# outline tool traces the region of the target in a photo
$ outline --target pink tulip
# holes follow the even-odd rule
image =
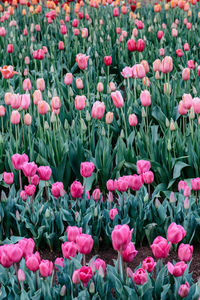
[[[141,104],[145,107],[150,106],[151,104],[151,96],[148,90],[145,90],[141,92],[140,96]]]
[[[35,253],[29,256],[26,256],[25,259],[26,266],[30,271],[35,272],[39,269],[39,266],[41,261],[40,256],[38,252],[35,252]]]
[[[182,100],[179,102],[178,109],[178,111],[180,115],[186,115],[188,113],[188,109],[186,109]]]
[[[67,233],[67,237],[68,241],[72,242],[76,242],[76,238],[81,234],[82,234],[82,227],[78,228],[80,227],[74,226],[68,226],[66,231]]]
[[[142,267],[145,271],[146,269],[148,273],[151,273],[154,269],[156,265],[156,263],[152,257],[148,257],[144,259],[142,265]]]
[[[144,173],[143,173],[142,177],[143,176],[144,183],[149,184],[151,184],[154,180],[154,173],[152,171],[148,171]]]
[[[17,277],[20,282],[26,281],[25,280],[25,274],[22,269],[19,269],[17,273]]]
[[[83,162],[81,163],[80,172],[81,176],[86,178],[91,176],[95,168],[95,167],[94,163],[90,162]]]
[[[81,183],[77,181],[74,181],[71,185],[70,190],[71,196],[74,198],[81,198],[83,193],[83,187]]]
[[[145,77],[146,75],[145,69],[143,65],[141,64],[137,64],[133,66],[132,69],[132,77],[135,78],[140,78],[140,79]]]
[[[35,246],[34,240],[31,238],[25,238],[21,239],[18,243],[19,247],[22,249],[23,253],[23,257],[29,256],[33,254]]]
[[[152,251],[154,256],[156,256],[154,257],[158,259],[161,258],[166,258],[168,256],[171,245],[171,242],[168,244],[167,240],[164,238],[160,236],[158,236],[158,237],[154,239],[153,244],[151,246]]]
[[[133,274],[133,278],[134,282],[138,285],[142,285],[147,282],[148,279],[147,274],[142,268],[138,268],[140,269],[137,269],[135,273]]]
[[[183,244],[183,243],[179,246],[178,250],[178,254],[179,260],[183,261],[188,262],[192,259],[193,250],[193,246],[191,246],[188,244]]]
[[[130,241],[126,248],[127,249],[123,250],[122,254],[123,258],[123,262],[124,261],[128,263],[132,262],[132,261],[137,254],[138,252],[135,248],[134,244],[131,242]]]
[[[189,197],[191,193],[190,187],[188,186],[186,186],[184,190],[184,195],[185,197]]]
[[[64,268],[64,266],[63,257],[58,257],[55,259],[54,266],[55,264],[55,269],[58,270],[57,266],[59,266],[63,268]]]
[[[12,172],[8,173],[9,172],[3,172],[3,179],[5,183],[9,185],[13,183],[14,178],[14,174]]]
[[[116,215],[118,215],[118,209],[116,208],[114,208],[109,211],[109,216],[112,221],[113,221]]]
[[[108,191],[112,192],[115,191],[116,187],[115,188],[114,181],[110,179],[109,179],[106,184]]]
[[[73,284],[79,284],[80,282],[79,269],[78,269],[74,271],[72,276],[72,280]]]
[[[17,125],[20,123],[20,113],[18,111],[14,110],[13,110],[11,114],[11,116],[10,120],[12,124]]]
[[[100,198],[101,193],[100,188],[99,190],[98,188],[94,190],[92,194],[92,197],[94,201],[98,201]]]
[[[190,79],[190,69],[189,68],[185,68],[186,69],[183,69],[182,74],[182,78],[185,82],[186,81]]]
[[[153,68],[154,72],[160,71],[161,67],[161,60],[160,59],[156,59],[153,63]]]
[[[48,103],[46,101],[42,100],[38,102],[37,107],[38,105],[38,110],[39,114],[44,115],[47,113],[48,109]]]
[[[136,51],[136,41],[132,39],[129,39],[127,42],[127,47],[130,52]]]
[[[177,244],[185,237],[186,233],[185,229],[180,225],[177,225],[174,221],[173,224],[172,222],[168,228],[167,233],[167,237],[168,241],[169,241],[174,244]]]
[[[184,276],[183,275],[187,267],[187,263],[186,265],[182,260],[181,262],[179,262],[174,265],[171,263],[169,261],[167,265],[169,273],[176,277]]]
[[[189,286],[188,282],[185,282],[185,284],[180,285],[178,292],[179,296],[182,298],[188,297],[187,296],[189,293]]]
[[[24,94],[22,95],[21,96],[21,106],[20,104],[21,109],[26,110],[29,108],[30,104],[30,94]]]
[[[173,69],[173,61],[171,57],[170,56],[166,56],[162,61],[161,66],[161,72],[164,73],[168,73],[172,71]]]
[[[184,94],[182,97],[183,104],[186,109],[190,109],[192,106],[193,101],[192,100],[192,96],[189,94]]]
[[[37,164],[36,166],[35,162],[29,162],[31,163],[25,162],[24,163],[22,167],[22,170],[25,176],[27,177],[31,177],[35,175],[37,170]]]
[[[78,54],[77,53],[76,59],[76,63],[77,61],[78,67],[82,70],[83,70],[87,69],[89,56],[87,56],[84,54],[80,54],[82,53]]]
[[[128,188],[128,182],[122,177],[118,179],[117,182],[117,190],[121,192],[125,192]]]
[[[125,78],[131,78],[132,76],[132,68],[130,67],[126,67],[122,70],[121,75]]]
[[[200,112],[200,98],[196,97],[192,99],[192,104],[194,111],[194,113],[199,114]]]
[[[116,225],[113,230],[111,235],[112,243],[114,250],[119,251],[120,251],[121,247],[124,251],[128,245],[129,244],[131,240],[133,228],[131,231],[128,225],[124,224],[125,225]]]
[[[41,167],[37,168],[37,172],[38,172],[40,179],[41,180],[48,181],[50,179],[52,172],[51,168],[48,166],[39,166]]]
[[[98,270],[102,269],[102,270],[105,275],[106,269],[106,264],[104,260],[97,258],[94,263],[94,266],[95,270]]]
[[[130,188],[135,191],[138,191],[141,187],[143,185],[143,181],[141,176],[139,174],[139,176],[135,174],[134,175],[129,177],[129,188]]]
[[[193,60],[189,60],[187,64],[188,66],[188,68],[193,69],[195,69],[195,62]]]
[[[91,267],[84,266],[80,268],[79,273],[79,277],[85,287],[87,286],[87,284],[91,279],[93,274],[92,271]]]
[[[44,91],[45,89],[45,82],[43,78],[38,78],[36,82],[36,84],[37,90]]]
[[[42,260],[39,266],[39,268],[41,276],[46,277],[51,276],[53,269],[53,263],[51,261],[47,260]]]
[[[28,90],[29,92],[31,89],[31,82],[29,78],[25,78],[27,79],[24,79],[23,84],[23,90],[26,91]]]
[[[26,201],[28,196],[24,190],[21,190],[20,194],[20,198],[21,197],[23,201]]]
[[[119,108],[123,107],[124,103],[123,97],[122,96],[120,92],[121,91],[115,91],[117,92],[112,92],[111,95],[111,97],[115,106],[118,108]]]
[[[102,119],[105,112],[105,106],[104,102],[97,101],[93,104],[92,111],[92,117],[95,119]]]
[[[86,104],[86,96],[82,95],[82,96],[77,95],[75,98],[75,108],[78,110],[83,110],[85,108]]]
[[[14,154],[12,157],[12,161],[13,165],[16,170],[21,170],[23,166],[23,164],[28,162],[29,160],[28,156],[25,154],[19,155],[21,154],[16,153],[18,154]]]
[[[56,198],[63,197],[65,193],[63,183],[61,182],[55,182],[57,183],[53,183],[51,189],[52,195]]]
[[[129,117],[129,125],[135,127],[136,126],[138,122],[137,117],[135,114],[130,114]]]
[[[64,81],[65,85],[71,85],[73,81],[73,77],[72,73],[67,73],[65,76]]]
[[[29,184],[27,187],[25,184],[25,191],[28,196],[32,196],[35,192],[36,188],[35,185]]]
[[[144,173],[149,171],[151,167],[151,163],[149,161],[143,160],[138,160],[137,163],[137,173],[140,174]]]
[[[182,180],[180,182],[179,180],[178,187],[178,191],[183,190],[183,192],[186,186],[187,186],[187,182],[186,182]]]
[[[79,253],[84,254],[85,254],[85,255],[90,253],[93,247],[94,242],[91,235],[85,234],[81,234],[77,236],[76,241],[77,246]]]
[[[30,126],[32,122],[32,118],[30,114],[28,113],[27,112],[24,116],[24,123],[26,126]]]
[[[67,258],[65,259],[70,259],[70,257],[75,257],[77,253],[77,245],[73,242],[67,242],[63,243],[61,247],[62,247],[62,251],[63,257]]]

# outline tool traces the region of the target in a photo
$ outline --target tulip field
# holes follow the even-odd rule
[[[156,2],[128,0],[79,0],[75,1],[15,0],[0,1],[0,299],[17,300],[71,300],[153,300],[200,300],[200,47],[200,5],[198,0],[169,0]]]

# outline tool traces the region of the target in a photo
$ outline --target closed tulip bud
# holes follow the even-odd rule
[[[1,196],[1,200],[2,202],[6,202],[7,201],[7,197],[4,191],[2,189]]]
[[[66,291],[67,291],[66,285],[63,285],[60,291],[60,296],[63,297],[66,295]]]
[[[95,287],[94,282],[91,282],[91,283],[89,287],[89,292],[92,294],[96,293],[95,292]]]
[[[44,129],[47,130],[49,129],[49,125],[47,121],[45,121],[44,125]]]
[[[24,274],[23,270],[19,269],[17,273],[18,280],[22,282],[25,280],[25,272]]]
[[[0,117],[3,117],[5,114],[5,107],[2,105],[0,105]]]
[[[102,81],[101,83],[100,81],[97,85],[97,91],[99,92],[103,92],[104,88]]]
[[[106,124],[111,124],[113,121],[113,113],[112,112],[108,112],[106,115]]]
[[[9,53],[13,53],[14,49],[13,44],[8,44],[7,47],[7,52]]]
[[[24,121],[25,125],[30,126],[32,122],[32,118],[30,114],[29,113],[25,114],[24,119]]]
[[[87,129],[87,127],[83,119],[81,117],[81,129],[84,131],[88,130]]]
[[[173,120],[171,118],[170,125],[170,129],[171,131],[175,131],[176,127],[175,129],[175,124]]]
[[[195,116],[194,109],[192,106],[189,113],[189,118],[191,119],[195,119]]]
[[[167,94],[171,94],[171,85],[168,83],[164,83],[164,93]]]
[[[45,82],[43,78],[38,78],[36,82],[37,90],[44,91],[45,89]]]
[[[167,129],[170,125],[170,123],[168,119],[168,118],[166,118],[165,122]]]
[[[161,203],[158,199],[157,197],[155,200],[155,204],[154,202],[156,208],[159,208],[161,205]]]
[[[11,114],[11,123],[15,125],[18,125],[20,122],[20,114],[17,110],[13,110]]]
[[[91,118],[89,111],[87,109],[86,114],[86,121],[89,122],[90,122]]]
[[[176,202],[175,197],[173,192],[170,193],[170,199],[169,197],[170,203],[175,203]]]
[[[186,68],[184,69],[183,69],[182,74],[182,78],[185,82],[186,81],[190,79],[190,68]]]
[[[83,89],[83,82],[81,78],[77,78],[76,81],[76,85],[77,89]]]

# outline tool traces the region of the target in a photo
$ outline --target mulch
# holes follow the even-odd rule
[[[87,255],[86,259],[87,263],[92,257],[93,256],[98,254],[98,257],[102,259],[108,264],[113,265],[113,259],[117,259],[117,252],[113,250],[113,248],[108,246],[104,246],[102,245],[99,249],[97,254],[95,251],[92,251],[90,255]],[[198,281],[198,277],[200,280],[200,246],[195,244],[194,249],[192,262],[190,266],[190,270],[193,274],[193,278],[195,282]],[[149,246],[144,246],[136,248],[138,252],[137,256],[133,259],[133,262],[129,263],[128,266],[129,267],[133,270],[148,256],[153,256],[151,249]],[[54,262],[57,257],[61,257],[62,255],[61,251],[57,251],[51,252],[48,250],[39,250],[42,259],[46,259],[50,260]],[[171,250],[169,255],[164,261],[165,265],[168,261],[173,262],[174,259],[177,263],[179,261],[177,251]]]

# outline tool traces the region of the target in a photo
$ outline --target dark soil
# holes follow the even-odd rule
[[[117,252],[112,249],[112,247],[109,247],[101,246],[97,254],[93,250],[92,253],[86,257],[87,261],[89,261],[92,257],[93,256],[98,254],[98,257],[104,260],[108,264],[113,265],[113,259],[117,259]],[[190,270],[193,274],[193,278],[196,283],[200,277],[200,245],[195,245],[194,248],[193,257],[192,262],[190,266]],[[148,256],[153,256],[151,249],[149,246],[143,246],[141,247],[135,248],[138,252],[137,256],[134,258],[133,262],[128,264],[128,268],[129,267],[133,270]],[[39,250],[42,259],[48,259],[53,261],[54,262],[57,257],[61,257],[62,253],[59,251],[50,252],[49,250]],[[171,250],[169,255],[164,261],[165,265],[168,261],[173,262],[174,259],[177,263],[179,261],[177,251],[176,251]]]

